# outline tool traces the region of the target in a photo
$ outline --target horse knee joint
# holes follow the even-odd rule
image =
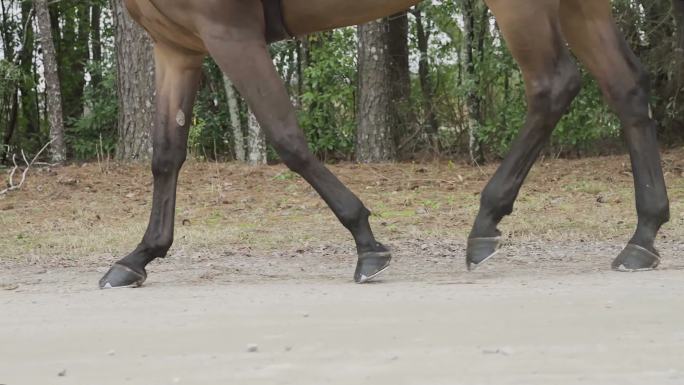
[[[152,167],[153,175],[157,176],[162,175],[168,175],[179,171],[186,158],[186,152],[183,150],[167,150],[160,154],[154,154],[152,162]]]
[[[567,100],[563,102],[565,104],[563,108],[567,108],[574,98],[578,95],[581,90],[582,84],[582,77],[580,72],[576,65],[572,64],[570,68],[564,72],[563,77],[563,97]]]
[[[530,111],[537,114],[544,119],[548,119],[553,122],[566,112],[572,101],[577,95],[581,88],[581,75],[578,68],[570,59],[561,61],[549,76],[540,77],[531,83],[528,92],[528,100]]]
[[[278,153],[282,161],[293,171],[298,173],[304,170],[310,166],[314,159],[306,144],[286,145],[280,143],[277,148]]]
[[[616,77],[605,82],[602,86],[605,96],[625,127],[640,126],[651,119],[649,103],[650,85],[650,78],[648,73],[639,65],[637,67],[633,76],[625,79]]]

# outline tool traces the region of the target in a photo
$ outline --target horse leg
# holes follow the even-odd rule
[[[500,232],[497,227],[503,217],[512,213],[514,203],[525,179],[543,147],[549,139],[554,128],[580,89],[581,81],[578,70],[565,46],[558,17],[559,9],[559,0],[528,0],[522,1],[488,0],[487,3],[495,15],[510,50],[520,67],[524,78],[528,111],[525,124],[499,168],[482,193],[480,209],[469,237],[466,262],[470,270],[496,254],[499,243]]]
[[[612,16],[611,3],[607,0],[561,0],[561,22],[564,34],[570,45],[571,49],[597,79],[607,101],[620,119],[624,136],[630,153],[635,185],[635,192],[638,221],[636,232],[620,255],[614,260],[612,267],[617,270],[635,271],[656,268],[660,261],[660,257],[654,246],[655,237],[661,226],[669,220],[669,205],[666,187],[662,170],[656,131],[657,125],[651,117],[649,106],[649,81],[648,76],[615,24]]]
[[[264,40],[262,12],[260,2],[236,2],[235,15],[239,15],[239,20],[220,20],[222,27],[207,26],[202,33],[204,42],[209,52],[246,100],[266,133],[267,137],[285,164],[293,171],[299,174],[318,192],[340,221],[351,233],[355,240],[359,258],[354,276],[356,283],[363,283],[375,277],[389,266],[391,255],[387,248],[376,241],[369,225],[369,211],[357,197],[324,166],[310,151],[306,139],[298,125],[295,112],[285,88],[276,71]]]
[[[156,76],[156,116],[155,125],[152,131],[153,149],[152,170],[154,178],[154,187],[152,209],[148,227],[142,241],[134,251],[116,263],[100,281],[100,288],[109,288],[139,286],[144,282],[147,276],[145,266],[155,259],[166,255],[173,241],[174,220],[178,174],[185,160],[188,133],[194,101],[200,80],[203,55],[188,54],[157,44],[155,48]]]

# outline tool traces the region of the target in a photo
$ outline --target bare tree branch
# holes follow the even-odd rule
[[[37,160],[40,156],[52,143],[56,139],[53,139],[42,147],[41,149],[30,162],[29,162],[25,153],[22,149],[21,152],[23,160],[26,165],[25,169],[23,170],[20,182],[16,186],[14,183],[14,177],[16,173],[19,169],[17,162],[17,155],[14,153],[12,159],[14,166],[10,173],[8,183],[8,187],[0,192],[0,195],[4,195],[12,191],[19,190],[23,185],[26,179],[28,173],[31,167]]]

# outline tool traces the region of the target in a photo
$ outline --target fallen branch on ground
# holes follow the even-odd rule
[[[45,150],[54,142],[54,139],[49,142],[43,146],[43,147],[35,156],[30,162],[27,159],[25,152],[22,150],[21,152],[23,160],[27,167],[23,170],[20,182],[16,186],[14,183],[14,177],[16,173],[19,169],[17,162],[17,156],[15,152],[12,157],[13,164],[14,166],[10,172],[9,176],[8,187],[0,192],[0,196],[8,193],[12,191],[19,190],[23,185],[26,179],[28,173],[31,167]]]

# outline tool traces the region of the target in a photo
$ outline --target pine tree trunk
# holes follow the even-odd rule
[[[22,36],[23,44],[19,55],[21,71],[24,75],[30,75],[20,82],[21,104],[21,109],[26,125],[26,134],[31,135],[39,135],[40,131],[40,116],[38,98],[38,94],[35,83],[36,76],[34,62],[35,40],[33,23],[31,21],[34,15],[33,3],[26,2],[22,4],[22,15],[21,24],[25,29]]]
[[[392,135],[398,147],[400,139],[408,134],[413,117],[413,113],[410,99],[411,87],[409,61],[409,47],[408,43],[409,27],[407,12],[403,12],[389,17],[389,35],[390,75],[393,80],[391,83],[392,117],[392,122],[391,126],[393,131]]]
[[[244,137],[240,120],[240,115],[237,95],[229,78],[224,75],[223,77],[225,90],[229,109],[231,130],[233,135],[234,143],[234,149],[236,160],[240,162],[246,162]]]
[[[112,0],[113,17],[115,26],[115,35],[118,76],[119,114],[118,125],[119,139],[117,149],[117,157],[122,160],[131,160],[146,159],[150,157],[152,149],[151,140],[151,130],[154,121],[155,109],[154,97],[155,91],[155,71],[152,44],[146,32],[131,19],[120,0]]]
[[[249,110],[248,131],[248,152],[249,150],[248,163],[251,165],[263,165],[267,163],[267,147],[264,133],[253,113]]]
[[[428,136],[431,137],[432,141],[436,141],[439,125],[438,121],[434,112],[433,97],[433,85],[430,77],[428,48],[429,44],[430,32],[426,29],[423,21],[422,12],[419,8],[414,13],[416,20],[416,25],[417,43],[420,54],[419,63],[419,78],[423,100],[424,118],[426,123]]]
[[[363,25],[358,27],[358,61],[359,65],[358,118],[358,125],[356,143],[356,160],[364,163],[392,161],[396,158],[395,142],[392,133],[392,94],[389,47],[389,28],[387,19],[383,19]]]
[[[469,152],[471,164],[481,164],[485,161],[479,137],[481,106],[481,101],[478,94],[479,80],[475,70],[475,19],[476,6],[474,0],[465,0],[464,5],[464,25],[466,60],[466,71],[471,80],[471,85],[468,91],[467,100],[468,117],[469,139]]]
[[[35,2],[37,21],[42,49],[44,73],[47,91],[47,99],[48,119],[50,126],[50,136],[52,143],[50,149],[50,158],[52,163],[63,163],[66,159],[66,149],[64,139],[64,130],[62,106],[62,100],[56,53],[53,41],[51,22],[48,7],[47,0],[36,0]]]
[[[672,88],[671,94],[673,95],[674,117],[673,126],[669,129],[676,137],[672,139],[684,140],[684,0],[672,0],[672,6],[676,29],[675,39],[674,62]]]
[[[92,74],[92,78],[91,81],[93,88],[98,88],[102,80],[102,71],[101,73],[102,58],[101,23],[102,6],[96,3],[92,5],[91,10],[90,26],[92,61],[97,67]]]

